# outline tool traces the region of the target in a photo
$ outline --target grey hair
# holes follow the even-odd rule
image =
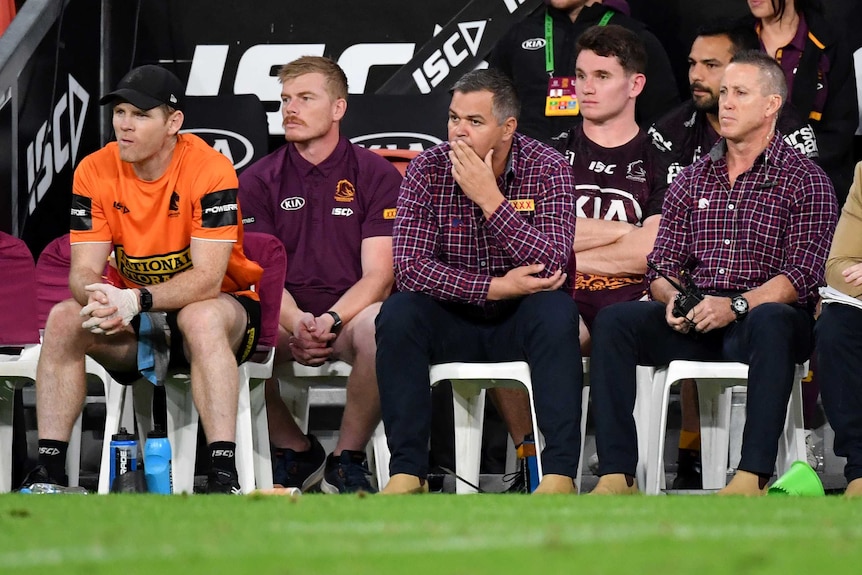
[[[503,124],[507,118],[513,117],[517,120],[520,114],[520,101],[511,79],[496,69],[481,69],[468,72],[455,82],[450,92],[456,92],[467,93],[483,91],[492,92],[492,112],[499,125]]]
[[[780,66],[774,58],[763,52],[758,50],[743,50],[735,54],[729,63],[744,64],[755,66],[758,70],[762,81],[761,86],[761,94],[765,96],[774,94],[780,96],[783,105],[787,100],[788,91],[784,73]]]

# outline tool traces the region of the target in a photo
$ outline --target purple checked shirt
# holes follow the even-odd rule
[[[777,132],[770,144],[749,170],[739,175],[732,188],[729,182],[725,140],[720,140],[706,156],[682,171],[672,184],[665,197],[660,227],[654,248],[647,258],[668,275],[678,277],[681,269],[687,270],[696,286],[707,293],[745,292],[761,285],[777,275],[785,275],[797,291],[799,305],[813,307],[817,299],[817,288],[824,284],[824,269],[837,219],[837,206],[832,184],[822,169],[784,142]],[[650,270],[647,277],[653,281],[657,275]]]
[[[506,199],[487,221],[482,210],[465,195],[452,177],[448,143],[443,143],[424,152],[409,165],[399,196],[393,236],[395,276],[398,290],[426,293],[439,300],[471,304],[480,308],[486,317],[494,316],[497,302],[486,302],[492,277],[501,277],[513,268],[538,263],[546,264],[540,277],[547,277],[560,268],[566,270],[572,251],[575,229],[575,202],[571,169],[561,154],[540,142],[516,133],[506,171],[496,182]]]

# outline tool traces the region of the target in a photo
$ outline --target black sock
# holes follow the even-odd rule
[[[209,445],[211,452],[212,468],[227,471],[232,473],[236,473],[235,454],[236,443],[232,442],[214,442]]]
[[[65,485],[68,481],[66,473],[66,461],[68,446],[68,442],[45,439],[38,439],[38,463],[45,467],[50,478]]]

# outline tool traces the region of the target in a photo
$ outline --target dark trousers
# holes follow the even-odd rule
[[[834,303],[823,305],[815,328],[818,363],[817,377],[820,384],[822,400],[826,415],[835,432],[834,451],[836,455],[846,457],[845,476],[848,482],[862,477],[862,310],[846,305]]]
[[[491,321],[466,317],[457,307],[418,293],[395,293],[385,301],[376,320],[377,369],[382,415],[391,454],[390,472],[426,477],[428,472],[428,447],[431,413],[429,366],[436,363],[455,362],[495,362],[525,360],[530,366],[538,423],[546,443],[542,459],[544,472],[574,477],[577,471],[580,443],[580,401],[583,378],[578,336],[578,311],[571,296],[561,291],[534,293],[523,298],[502,318]]]
[[[810,355],[813,343],[813,319],[805,310],[785,304],[769,303],[754,308],[744,320],[705,334],[682,334],[669,327],[665,318],[665,305],[659,302],[626,302],[607,307],[598,314],[592,336],[593,341],[590,370],[600,475],[619,472],[634,476],[638,457],[636,428],[632,414],[636,397],[636,365],[662,366],[676,359],[743,362],[749,365],[749,374],[745,424],[740,469],[761,475],[771,475],[774,469],[779,437],[782,433],[794,377],[794,364],[804,362]]]

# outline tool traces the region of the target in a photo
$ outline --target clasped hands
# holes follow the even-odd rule
[[[332,315],[326,314],[315,317],[312,313],[304,312],[294,324],[291,335],[288,342],[293,358],[302,364],[314,367],[321,365],[327,361],[333,352],[332,343],[338,335],[330,331],[333,321]]]
[[[705,295],[703,300],[690,310],[685,317],[677,317],[673,316],[674,299],[670,298],[666,306],[666,321],[671,328],[680,333],[689,333],[693,328],[696,332],[704,333],[725,327],[737,319],[731,308],[731,299],[727,297]]]
[[[139,297],[134,290],[118,288],[110,284],[86,284],[85,289],[89,296],[87,305],[81,309],[80,315],[87,318],[82,324],[82,328],[86,329],[95,334],[113,335],[123,330],[140,311]]]

